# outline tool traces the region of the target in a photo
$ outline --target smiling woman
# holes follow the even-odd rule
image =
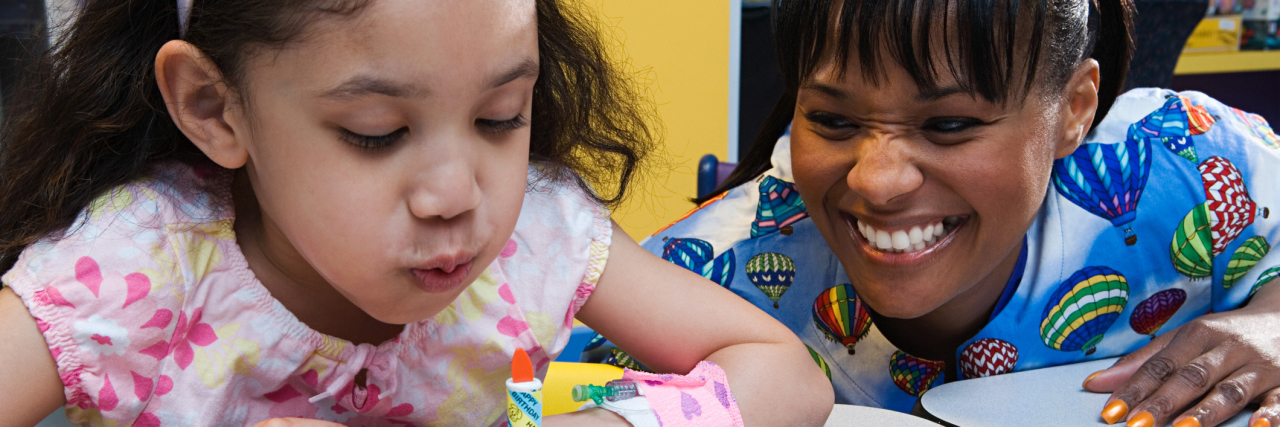
[[[774,29],[786,90],[759,139],[731,177],[687,217],[641,243],[646,249],[717,281],[784,323],[808,345],[817,365],[828,369],[839,401],[910,411],[918,396],[938,383],[1134,353],[1114,368],[1089,378],[1087,388],[1115,392],[1103,416],[1108,423],[1127,417],[1136,427],[1178,421],[1212,425],[1235,413],[1252,397],[1274,396],[1254,418],[1274,423],[1280,404],[1280,368],[1263,355],[1276,350],[1276,335],[1230,321],[1280,324],[1280,291],[1271,285],[1280,257],[1262,243],[1280,241],[1280,226],[1264,207],[1280,203],[1280,154],[1264,121],[1199,94],[1146,89],[1120,94],[1130,51],[1131,6],[1127,1],[1033,0],[887,1],[775,0]],[[760,254],[789,260],[785,294],[761,285]],[[793,220],[782,231],[758,233],[754,226],[784,213]],[[694,242],[698,257],[686,256]]]

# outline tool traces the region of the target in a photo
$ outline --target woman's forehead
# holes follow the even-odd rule
[[[842,78],[852,69],[858,69],[857,76],[877,86],[890,70],[903,69],[925,93],[954,85],[992,101],[1018,98],[1030,89],[1029,80],[1039,80],[1047,58],[1046,1],[1027,0],[1011,2],[995,0],[887,0],[874,2],[836,1],[814,1],[815,8],[794,7],[805,0],[787,0],[793,7],[779,7],[775,23],[779,31],[799,32],[797,54],[789,55],[800,73],[797,84],[825,76],[822,72],[833,70]],[[806,14],[826,25],[804,27],[787,23],[798,23]],[[788,56],[779,45],[782,59]],[[1081,3],[1071,0],[1058,3]]]

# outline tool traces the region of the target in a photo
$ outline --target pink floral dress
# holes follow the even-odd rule
[[[273,298],[250,271],[235,239],[228,170],[168,164],[156,168],[150,178],[116,188],[95,200],[63,236],[43,240],[25,249],[15,267],[2,278],[20,297],[39,324],[64,384],[68,419],[81,425],[140,426],[247,425],[271,417],[302,417],[326,419],[350,425],[498,425],[505,421],[504,383],[515,347],[527,349],[540,375],[568,341],[574,315],[590,295],[607,259],[612,227],[604,210],[571,185],[547,185],[527,192],[516,230],[502,253],[454,303],[433,318],[406,326],[397,338],[379,345],[355,344],[311,330]],[[353,379],[366,370],[364,387]]]

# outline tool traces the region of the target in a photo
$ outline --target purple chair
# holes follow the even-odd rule
[[[737,166],[737,163],[720,162],[716,156],[712,154],[707,154],[700,159],[697,175],[697,197],[699,198],[707,196],[727,178]]]

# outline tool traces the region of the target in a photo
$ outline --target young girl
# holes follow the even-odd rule
[[[70,420],[87,425],[243,425],[274,417],[320,418],[352,425],[497,425],[506,421],[504,384],[515,348],[527,350],[540,374],[565,345],[575,317],[620,342],[657,370],[691,375],[678,389],[665,376],[641,383],[655,416],[667,425],[819,424],[830,409],[831,393],[800,344],[784,327],[713,284],[645,253],[609,220],[603,205],[620,200],[649,138],[639,103],[607,61],[589,20],[553,0],[416,1],[258,0],[130,1],[87,1],[67,33],[49,53],[23,108],[7,122],[0,162],[0,259],[6,271],[0,296],[0,410],[7,425],[31,425],[65,402]],[[628,425],[622,417],[598,410],[547,419],[545,425]]]
[[[1280,331],[1280,253],[1269,251],[1280,235],[1280,143],[1263,119],[1226,106],[1200,93],[1145,89],[1118,96],[1128,62],[1130,6],[1122,0],[1102,0],[1094,12],[1085,0],[830,1],[784,0],[774,2],[774,27],[786,91],[761,137],[726,183],[694,213],[644,242],[645,249],[712,278],[781,320],[808,345],[815,361],[829,372],[839,401],[910,411],[920,395],[938,383],[1129,354],[1117,367],[1091,376],[1084,386],[1093,391],[1115,391],[1101,416],[1109,423],[1128,418],[1131,426],[1218,424],[1253,400],[1264,401],[1253,421],[1267,426],[1280,422],[1280,344],[1275,331]]]

